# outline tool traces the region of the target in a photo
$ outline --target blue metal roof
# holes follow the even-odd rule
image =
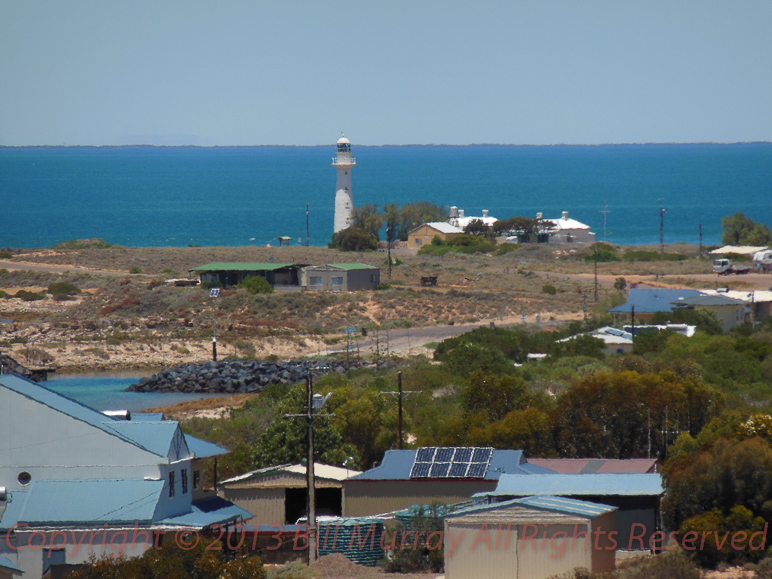
[[[164,419],[164,416],[162,412],[151,413],[147,412],[131,412],[131,421],[160,421]]]
[[[159,525],[182,526],[198,528],[204,528],[212,525],[229,521],[246,520],[254,517],[251,513],[219,497],[212,497],[202,500],[193,502],[191,512],[157,521]]]
[[[519,475],[502,474],[496,488],[493,492],[479,493],[474,496],[541,496],[545,495],[566,496],[658,496],[664,493],[661,475],[656,473],[634,474],[613,473],[603,474],[589,474]]]
[[[410,473],[418,450],[392,450],[386,451],[381,465],[346,480],[437,480],[435,479],[410,479]],[[527,463],[521,450],[494,450],[485,476],[485,480],[497,480],[503,473],[532,474],[542,474],[555,473],[552,470]],[[442,480],[467,480],[469,479],[448,478]]]
[[[700,291],[687,289],[636,288],[631,288],[628,295],[628,299],[626,303],[608,310],[609,313],[631,313],[634,305],[636,313],[645,313],[668,312],[673,311],[673,302],[677,302],[681,298],[687,298],[702,295]]]
[[[187,443],[188,448],[195,456],[195,458],[205,458],[217,456],[230,452],[229,449],[223,447],[196,437],[189,434],[185,434],[185,438]]]
[[[177,421],[134,421],[117,420],[109,423],[106,426],[145,449],[160,456],[167,457],[180,427]],[[180,456],[185,456],[187,452],[179,452]],[[184,439],[181,432],[179,437]]]
[[[16,566],[12,561],[5,557],[0,556],[0,570],[5,570],[14,573],[22,574],[23,570]]]
[[[491,511],[514,506],[523,506],[546,511],[577,515],[588,518],[594,519],[604,514],[617,510],[617,507],[573,499],[555,496],[531,496],[490,504],[478,504],[469,506],[445,515],[445,519],[463,516],[472,513]]]
[[[168,454],[168,446],[164,452],[157,452],[145,446],[134,438],[120,431],[122,424],[131,424],[131,422],[112,418],[79,402],[51,390],[41,385],[14,374],[0,375],[0,387],[4,387],[59,412],[81,421],[132,444],[164,457]],[[157,440],[151,441],[149,434],[143,432],[141,436],[152,448],[158,448]],[[135,429],[131,431],[138,434],[140,429]],[[141,420],[138,424],[150,424]],[[169,422],[169,424],[176,424],[176,422]]]
[[[20,513],[15,513],[16,522],[22,522],[32,524],[84,524],[152,522],[155,510],[164,486],[164,481],[128,479],[130,480],[75,480],[71,481],[43,480],[33,482],[29,491],[23,493],[13,492],[11,506],[15,503],[20,494],[25,495],[25,501]],[[12,521],[6,521],[7,508],[2,521],[2,527],[7,528]]]

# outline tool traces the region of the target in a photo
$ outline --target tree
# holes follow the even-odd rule
[[[288,416],[294,414],[305,414],[306,410],[305,385],[297,385],[292,387],[287,396],[276,406],[276,418],[263,433],[257,442],[254,457],[254,468],[259,468],[288,463],[300,463],[307,455],[307,435],[306,418],[302,416]],[[345,443],[330,418],[321,416],[316,419],[315,425],[314,444],[317,461],[340,466],[351,455],[358,461],[358,454],[353,446]]]
[[[526,383],[522,378],[511,376],[498,376],[486,374],[481,371],[476,371],[470,376],[468,384],[462,388],[461,395],[462,408],[469,413],[483,413],[489,421],[499,421],[510,411],[527,407],[531,399]]]
[[[509,235],[516,235],[520,237],[523,242],[538,241],[533,238],[555,226],[554,222],[544,220],[518,216],[514,216],[506,220],[500,220],[493,224],[492,228],[492,232],[494,236]]]
[[[767,225],[753,222],[753,220],[745,216],[743,212],[738,212],[733,215],[727,216],[722,219],[722,226],[724,230],[722,237],[722,243],[726,245],[740,245],[763,246],[772,244],[772,232]]]
[[[448,213],[444,207],[425,202],[417,202],[404,205],[399,209],[399,224],[396,234],[397,238],[403,241],[408,240],[408,233],[416,227],[424,223],[442,221],[446,221]]]
[[[332,245],[343,251],[359,251],[376,250],[378,246],[378,242],[376,236],[363,230],[351,227],[336,233],[333,237]]]
[[[353,208],[353,228],[361,230],[376,237],[376,242],[379,238],[379,234],[380,230],[383,225],[383,219],[379,213],[376,203],[368,203],[360,207]]]
[[[464,233],[470,235],[487,237],[491,229],[492,228],[479,219],[473,219],[464,229]]]

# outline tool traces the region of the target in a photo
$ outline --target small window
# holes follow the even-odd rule
[[[30,473],[26,471],[21,471],[18,475],[17,479],[20,485],[25,486],[29,485],[31,481],[32,477]]]
[[[193,489],[198,489],[200,486],[200,482],[201,472],[197,470],[193,472]]]
[[[376,276],[375,274],[371,274],[370,277],[370,282],[372,283],[376,283]]]
[[[310,277],[309,285],[314,286],[318,286],[322,285],[322,277],[320,276],[314,276]]]
[[[175,495],[175,473],[176,472],[173,471],[169,472],[169,497],[174,497]]]
[[[332,285],[335,286],[342,286],[343,284],[343,277],[332,277]]]
[[[183,495],[188,493],[188,474],[187,469],[181,469],[181,479],[182,493]]]
[[[420,238],[415,238],[415,244],[417,245],[421,245],[422,243],[422,239]]]

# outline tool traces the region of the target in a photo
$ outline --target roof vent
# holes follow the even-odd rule
[[[569,215],[569,212],[567,211],[563,211],[562,214],[562,218],[563,220],[567,220]]]
[[[483,218],[487,218],[489,214],[489,210],[485,209],[483,209],[482,212]]]
[[[459,217],[460,218],[464,218],[465,216],[465,210],[461,209],[459,211],[458,209]]]

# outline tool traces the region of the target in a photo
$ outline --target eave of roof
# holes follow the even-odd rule
[[[271,271],[296,265],[293,263],[266,263],[226,262],[216,262],[195,267],[188,270],[189,271],[207,272],[210,271]]]
[[[502,474],[496,488],[493,492],[480,493],[474,496],[539,496],[544,495],[567,496],[658,496],[664,493],[661,475],[654,473],[609,473],[605,474],[570,474],[534,475]]]
[[[202,529],[217,524],[221,524],[229,521],[246,520],[253,518],[251,513],[219,497],[212,497],[192,502],[191,512],[181,515],[170,517],[157,521],[157,525],[164,526],[174,526],[191,527],[197,529]]]
[[[0,569],[8,571],[14,574],[22,574],[23,570],[17,566],[9,559],[0,555]]]

